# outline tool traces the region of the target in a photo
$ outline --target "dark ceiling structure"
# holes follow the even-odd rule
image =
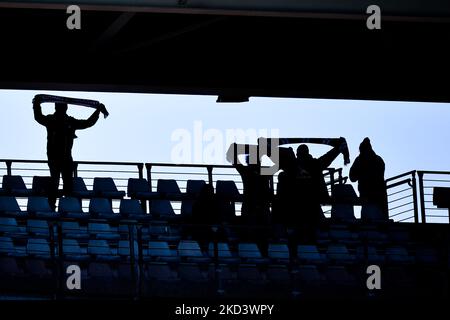
[[[14,1],[0,2],[0,89],[27,89],[216,95],[226,97],[247,97],[251,96],[309,98],[353,99],[450,102],[448,79],[450,75],[450,1],[430,0],[425,8],[422,1],[380,1],[381,14],[381,30],[368,30],[365,20],[370,16],[365,10],[372,1],[290,1],[286,0],[242,1],[191,1],[187,0],[167,1],[143,1],[114,1],[78,1],[81,8],[81,30],[69,30],[66,26],[68,1]]]

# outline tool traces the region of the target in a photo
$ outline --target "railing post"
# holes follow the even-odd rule
[[[141,163],[139,163],[138,166],[139,179],[143,179],[143,166],[145,166]]]
[[[335,183],[334,176],[335,170],[334,168],[330,168],[329,170],[330,178],[330,183],[332,187]]]
[[[5,161],[7,169],[7,175],[10,176],[12,175],[12,161],[8,160],[6,161]]]
[[[78,177],[78,162],[73,162],[73,175],[74,177]]]
[[[152,174],[151,176],[152,165],[148,163],[145,164],[147,175],[147,180],[150,187],[150,190],[153,191],[152,186]]]
[[[416,179],[416,173],[414,170],[412,173],[412,185],[413,193],[414,211],[414,219],[415,223],[419,223],[418,206],[417,198]]]
[[[420,199],[421,217],[421,223],[426,223],[425,200],[424,197],[423,174],[423,172],[419,171],[417,171],[418,176],[419,180],[419,185]]]
[[[208,165],[207,167],[208,175],[208,182],[212,187],[213,185],[213,176],[212,174],[213,170],[213,166]]]

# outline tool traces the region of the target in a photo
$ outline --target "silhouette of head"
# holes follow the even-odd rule
[[[300,159],[308,157],[310,155],[309,153],[309,149],[307,145],[303,144],[301,144],[297,149],[297,150],[296,154],[298,159]]]
[[[370,140],[367,136],[361,143],[359,147],[360,153],[365,154],[369,153],[373,151],[370,141]]]
[[[63,103],[55,103],[55,114],[60,115],[65,115],[67,111],[68,107],[67,104]]]

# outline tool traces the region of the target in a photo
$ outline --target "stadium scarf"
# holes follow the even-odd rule
[[[62,103],[82,106],[89,107],[96,109],[100,109],[100,112],[103,113],[105,119],[109,116],[109,112],[106,109],[103,104],[98,101],[94,100],[82,99],[66,97],[51,95],[39,94],[33,98],[41,103]]]
[[[340,146],[340,150],[343,155],[344,159],[344,165],[350,164],[350,155],[347,143],[345,138],[277,138],[268,138],[270,139],[264,138],[258,138],[258,144],[261,145],[266,142],[266,146],[271,144],[272,141],[277,143],[277,145],[291,144],[306,143],[319,144],[323,144],[328,145],[333,147]]]

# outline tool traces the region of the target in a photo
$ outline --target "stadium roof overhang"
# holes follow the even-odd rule
[[[187,0],[158,1],[154,0],[133,1],[134,6],[129,5],[130,1],[79,1],[81,9],[81,30],[66,29],[67,7],[73,1],[0,1],[0,57],[3,65],[0,74],[0,88],[198,94],[223,95],[233,97],[259,96],[389,100],[450,102],[450,91],[447,84],[450,68],[450,1],[429,0],[425,7],[420,0],[399,1],[333,0],[322,1],[268,0],[227,1]],[[377,4],[381,10],[381,30],[370,30],[366,28],[367,6]]]

